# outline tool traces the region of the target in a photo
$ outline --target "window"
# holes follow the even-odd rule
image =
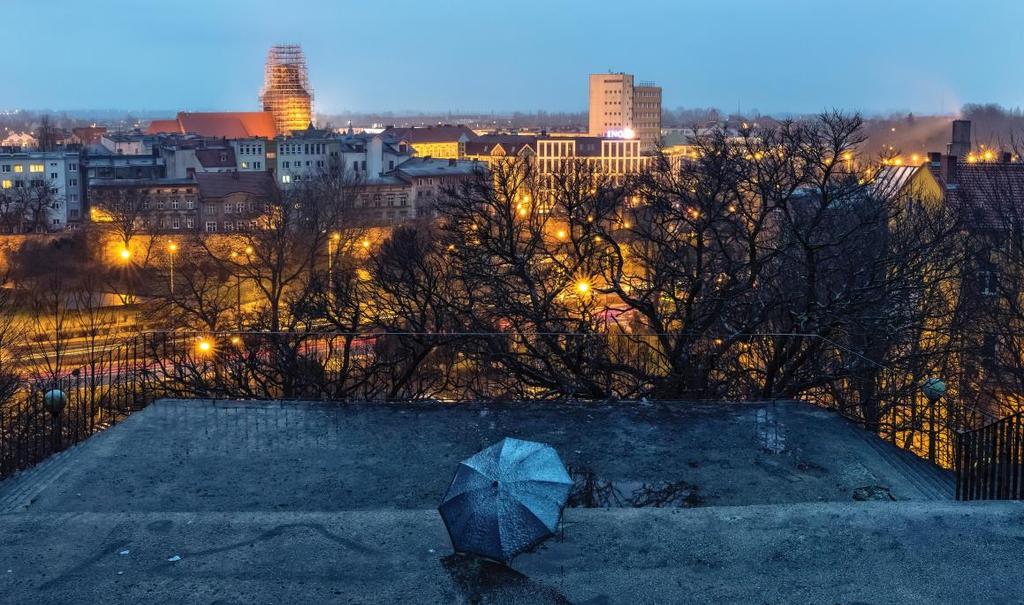
[[[190,210],[194,209],[195,205],[195,200],[190,198],[186,200],[186,209]]]
[[[998,273],[994,270],[983,270],[978,272],[978,276],[981,294],[988,296],[995,296],[998,292]]]
[[[70,171],[74,172],[78,170],[78,164],[76,163],[73,163],[69,164],[69,171]]]
[[[17,173],[23,173],[24,169],[23,165],[17,164],[18,165],[14,165],[14,172]]]
[[[171,202],[171,209],[175,210],[179,209],[179,203],[178,199],[173,199]]]
[[[288,184],[287,183],[292,183],[292,179],[291,175],[282,175],[281,179],[282,183]]]
[[[191,217],[186,217],[185,222],[185,224],[186,228],[191,229],[194,227],[194,219]]]
[[[172,220],[172,228],[176,230],[180,229],[180,221],[179,217],[174,217]]]
[[[30,173],[41,173],[45,171],[45,164],[30,164]]]
[[[253,162],[253,168],[258,170],[261,169],[261,162],[257,161],[255,162]]]
[[[242,162],[241,163],[241,168],[244,169],[248,169],[249,167],[249,162],[244,161]]]
[[[207,233],[217,233],[217,221],[207,221],[205,224],[205,229]]]
[[[13,184],[11,180],[7,179],[8,180],[3,180],[0,184],[1,187],[2,185],[2,189],[9,189],[13,187]]]
[[[11,165],[7,164],[3,164],[5,165],[0,165],[0,172],[5,173],[10,173],[11,171]]]
[[[72,186],[78,186],[78,180],[76,179],[70,179],[69,181],[69,185]]]
[[[56,179],[60,178],[59,177],[58,173],[54,172],[52,173],[50,173],[50,178],[55,180]]]

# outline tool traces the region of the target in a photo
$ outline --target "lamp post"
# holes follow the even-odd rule
[[[51,415],[51,429],[53,449],[56,451],[60,449],[62,433],[61,420],[61,414],[68,401],[66,393],[59,389],[55,388],[46,392],[43,397],[43,406]]]
[[[922,385],[922,391],[929,402],[928,460],[934,463],[936,462],[936,432],[935,428],[936,416],[936,403],[945,396],[947,391],[945,382],[939,378],[934,377],[925,380]]]
[[[172,297],[174,293],[174,259],[179,246],[176,243],[172,242],[168,245],[169,258],[170,278],[169,287]]]
[[[339,246],[341,237],[340,233],[333,233],[327,241],[327,257],[328,279],[328,292],[333,293],[333,247]]]

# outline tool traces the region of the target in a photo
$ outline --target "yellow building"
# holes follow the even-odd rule
[[[525,160],[532,158],[535,154],[537,137],[506,134],[489,134],[480,136],[465,144],[464,159],[482,162],[490,166],[499,161],[516,157]]]
[[[403,128],[388,127],[382,134],[391,136],[407,143],[413,148],[415,157],[429,157],[447,159],[461,159],[465,157],[467,143],[475,139],[475,133],[467,127],[460,125],[440,125],[434,126]]]

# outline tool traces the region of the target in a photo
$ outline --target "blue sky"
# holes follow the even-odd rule
[[[995,102],[1012,107],[1024,104],[1024,54],[1020,49],[1024,2],[1017,0],[887,0],[704,0],[473,0],[0,0],[6,66],[0,73],[0,108],[255,110],[267,47],[278,42],[301,43],[306,53],[318,111],[434,111],[585,110],[587,72],[626,71],[663,85],[665,106],[738,108],[766,113],[815,111],[833,107],[877,112],[910,110],[920,113],[955,110],[963,102]],[[10,51],[25,48],[19,59]]]

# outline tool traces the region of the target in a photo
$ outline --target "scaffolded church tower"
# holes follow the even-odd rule
[[[305,57],[299,45],[275,45],[268,53],[266,64],[264,85],[259,97],[264,110],[272,113],[278,133],[287,134],[297,130],[304,130],[311,124],[312,116],[311,108],[313,95],[309,82]]]

